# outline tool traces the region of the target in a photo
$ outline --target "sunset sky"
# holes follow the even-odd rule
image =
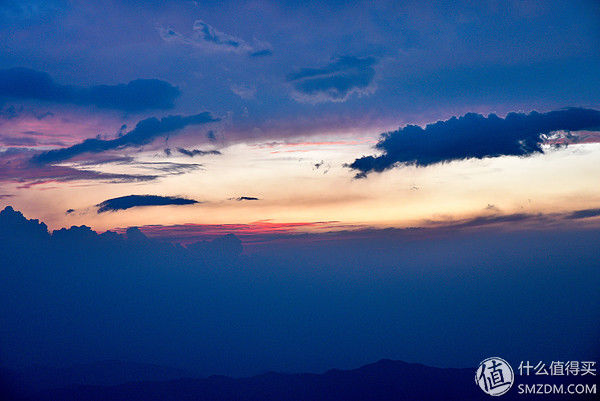
[[[373,227],[416,227],[520,221],[537,226],[597,224],[600,213],[600,51],[600,7],[596,1],[556,2],[490,1],[427,5],[417,2],[365,2],[362,6],[340,2],[238,2],[150,1],[142,7],[132,2],[10,1],[0,8],[0,207],[10,205],[54,229],[84,224],[98,231],[144,225],[151,234],[177,237],[178,229],[195,233],[331,231]]]
[[[600,361],[600,51],[600,2],[596,0],[356,1],[323,0],[151,1],[0,0],[0,395],[5,373],[33,368],[32,381],[46,381],[37,367],[66,368],[87,376],[81,364],[121,361],[182,369],[177,377],[250,376],[267,372],[322,373],[334,369],[353,369],[385,359],[442,368],[464,368],[465,382],[484,397],[472,379],[481,361],[497,355],[516,369],[520,361]],[[449,379],[434,383],[423,375],[424,388],[445,391]],[[61,389],[74,378],[65,369],[51,385]],[[412,365],[408,388],[416,388],[422,365]],[[376,368],[365,379],[386,388]],[[147,378],[133,374],[126,377],[144,387]],[[62,400],[46,392],[41,399]]]

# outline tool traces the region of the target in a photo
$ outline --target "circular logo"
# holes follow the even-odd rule
[[[493,396],[497,396],[505,394],[512,386],[514,381],[514,373],[511,366],[504,359],[497,357],[492,357],[484,360],[480,363],[476,371],[475,378],[476,383],[486,394]]]

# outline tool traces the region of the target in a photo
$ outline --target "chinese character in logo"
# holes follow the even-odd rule
[[[534,367],[535,371],[535,375],[547,375],[549,374],[545,364],[541,361]]]
[[[579,363],[579,361],[570,361],[565,364],[566,374],[569,375],[578,375],[580,370]]]
[[[558,361],[552,361],[550,365],[550,371],[552,376],[565,375],[565,366],[564,362]]]
[[[527,361],[524,364],[524,361],[521,361],[518,367],[519,373],[521,376],[524,375],[529,376],[530,372],[531,369],[535,367],[529,363],[531,362]]]
[[[476,372],[475,381],[480,388],[486,393],[493,396],[498,396],[504,394],[511,388],[514,381],[514,374],[511,366],[506,361],[501,358],[495,357],[488,358],[481,362]]]
[[[596,376],[596,370],[595,366],[596,362],[594,361],[582,361],[581,364],[581,376],[589,375]]]

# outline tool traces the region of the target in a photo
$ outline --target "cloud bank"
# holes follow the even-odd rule
[[[542,144],[550,133],[561,130],[571,131],[600,129],[600,111],[580,108],[571,108],[545,113],[532,112],[528,114],[520,113],[510,113],[504,118],[491,114],[486,117],[480,114],[472,113],[427,125],[425,128],[414,125],[408,125],[395,131],[382,134],[375,148],[383,152],[381,156],[363,156],[346,166],[357,171],[357,178],[365,177],[370,172],[381,172],[399,165],[427,166],[433,164],[473,158],[481,159],[489,157],[510,156],[526,156],[536,153],[543,153]]]
[[[572,219],[584,219],[589,218],[596,217],[600,216],[600,208],[595,208],[597,209],[587,209],[575,211],[568,215],[567,218]]]
[[[132,112],[155,109],[168,109],[174,107],[174,101],[180,94],[179,89],[167,82],[156,79],[137,79],[126,84],[108,85],[97,85],[88,87],[58,84],[47,73],[25,68],[13,68],[0,71],[0,98],[9,98],[35,100],[82,105],[92,105],[102,108],[113,109]]]
[[[108,150],[121,149],[134,146],[141,146],[150,143],[157,137],[180,130],[188,126],[202,124],[219,121],[219,119],[214,117],[208,112],[198,114],[189,116],[183,116],[179,115],[169,116],[159,119],[153,117],[139,121],[134,129],[115,139],[109,140],[104,140],[96,138],[87,139],[81,143],[65,148],[51,150],[34,156],[31,161],[38,164],[43,164],[54,163],[70,159],[78,155],[89,152],[94,153],[100,153]]]
[[[288,75],[287,80],[293,87],[294,91],[293,95],[296,100],[304,102],[315,103],[330,101],[335,102],[342,102],[346,100],[353,94],[364,95],[374,92],[373,79],[374,81],[376,59],[372,57],[359,58],[361,57],[344,56],[336,59],[326,66],[319,68],[303,68]]]
[[[145,195],[129,195],[127,196],[119,197],[106,200],[96,205],[98,209],[97,213],[101,213],[111,211],[126,210],[134,207],[149,206],[178,205],[187,205],[199,203],[199,202],[195,200],[171,196]]]

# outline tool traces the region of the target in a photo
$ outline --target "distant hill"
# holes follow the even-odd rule
[[[41,390],[36,393],[12,398],[22,400],[58,401],[65,400],[98,401],[102,400],[127,401],[170,401],[204,400],[217,401],[314,401],[327,400],[340,401],[447,400],[492,400],[474,384],[474,369],[445,369],[388,360],[381,361],[352,370],[331,370],[323,374],[290,374],[268,373],[248,378],[231,378],[217,375],[202,379],[180,378],[173,380],[151,380],[151,376],[165,376],[183,373],[149,365],[106,362],[82,368],[79,374],[68,369],[63,372],[71,376],[56,379],[84,381],[87,385],[71,385],[67,387]],[[545,399],[569,400],[569,395],[547,396],[533,395],[528,397],[517,393],[516,385],[500,400]],[[595,377],[564,378],[562,382],[593,383]],[[138,373],[137,381],[105,386],[90,384],[111,381],[127,381]],[[537,379],[532,376],[528,382],[548,382],[547,378]],[[586,400],[594,398],[578,395],[576,400]]]
[[[5,388],[12,393],[28,396],[51,388],[63,388],[80,385],[101,386],[111,386],[131,382],[164,381],[191,376],[183,370],[150,364],[126,362],[114,360],[107,360],[86,364],[80,364],[68,367],[59,368],[40,366],[36,366],[16,371],[12,370],[0,369],[0,374]]]

